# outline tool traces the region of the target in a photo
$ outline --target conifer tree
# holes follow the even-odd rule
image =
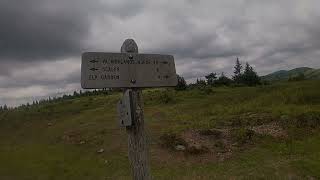
[[[4,111],[8,110],[8,108],[6,104],[5,104],[3,108]]]
[[[206,76],[205,77],[207,80],[207,84],[210,85],[214,85],[214,82],[217,78],[217,74],[215,73],[211,73]]]
[[[177,74],[178,83],[175,89],[178,90],[184,90],[188,87],[187,86],[185,79],[181,76],[180,76]]]
[[[235,81],[234,82],[239,84],[240,82],[241,84],[242,74],[242,66],[240,62],[238,56],[236,60],[236,65],[234,67],[234,76],[231,78]]]
[[[245,68],[242,79],[243,83],[249,86],[252,86],[260,84],[260,78],[254,70],[252,66],[251,67],[247,61]]]
[[[206,85],[206,81],[201,79],[202,78],[198,79],[197,77],[196,85],[199,86],[205,86]]]

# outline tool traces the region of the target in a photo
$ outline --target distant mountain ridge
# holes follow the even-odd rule
[[[289,78],[293,78],[303,74],[304,78],[307,79],[320,79],[320,69],[315,69],[307,67],[301,67],[290,70],[280,70],[267,75],[260,77],[263,79],[261,80],[273,81],[277,81],[288,80]]]

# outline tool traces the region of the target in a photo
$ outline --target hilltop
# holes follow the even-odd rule
[[[247,178],[252,179],[315,179],[320,178],[320,105],[319,80],[284,83],[274,83],[268,86],[246,87],[204,87],[178,91],[171,89],[147,89],[143,91],[146,127],[149,136],[151,167],[151,173],[154,179],[222,179]],[[127,153],[127,136],[125,130],[118,127],[116,111],[116,102],[120,99],[121,93],[113,92],[109,94],[99,94],[52,101],[0,112],[0,179],[13,179],[26,180],[41,179],[60,180],[75,179],[79,180],[100,179],[131,179]]]
[[[320,79],[320,69],[315,69],[307,67],[301,67],[290,70],[282,70],[260,77],[264,80],[271,81],[286,81],[290,78],[299,77],[297,76],[303,75],[304,77],[304,79]]]

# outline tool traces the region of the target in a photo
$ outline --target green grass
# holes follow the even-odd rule
[[[235,88],[223,87],[201,90],[176,91],[169,89],[150,89],[144,90],[145,116],[145,124],[149,135],[152,176],[156,179],[287,179],[305,179],[309,177],[320,178],[320,138],[318,129],[320,125],[320,81],[302,81],[300,82],[280,83],[267,86],[253,87],[239,87]],[[84,97],[30,107],[29,109],[21,109],[0,113],[0,169],[0,179],[23,180],[48,179],[52,180],[77,179],[131,179],[127,156],[127,137],[125,129],[118,128],[116,112],[116,103],[120,97],[120,93],[111,95]],[[290,136],[286,139],[276,139],[269,137],[258,138],[255,143],[248,148],[234,152],[231,158],[223,161],[198,161],[201,157],[197,155],[187,156],[182,156],[159,146],[160,137],[166,133],[173,133],[177,134],[188,129],[208,129],[216,127],[242,127],[253,126],[267,123],[273,121],[279,121],[288,131]],[[102,153],[96,153],[101,148],[106,150]]]

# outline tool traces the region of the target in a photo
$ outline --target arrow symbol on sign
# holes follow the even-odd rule
[[[96,68],[92,68],[89,70],[95,71],[99,69]]]
[[[94,63],[99,62],[96,60],[92,60],[89,62]]]

